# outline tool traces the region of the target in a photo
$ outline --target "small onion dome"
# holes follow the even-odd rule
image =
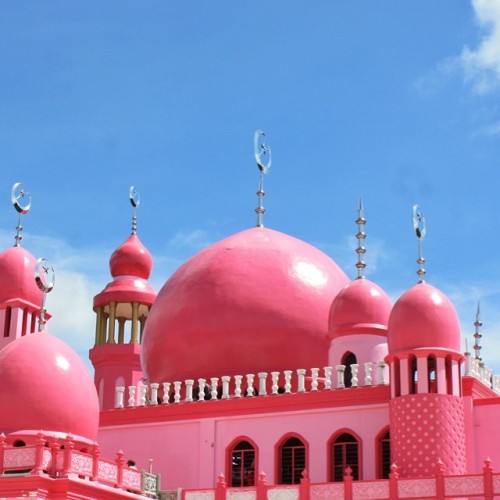
[[[152,258],[150,253],[144,246],[136,234],[132,234],[128,238],[112,255],[110,259],[110,272],[113,277],[129,275],[147,280],[150,276],[152,268]]]
[[[35,272],[36,258],[21,246],[17,247],[12,247],[0,253],[0,304],[14,299],[21,300],[40,307],[42,300],[42,293],[36,284],[34,272]]]
[[[76,441],[91,442],[96,441],[99,421],[99,403],[94,383],[85,365],[76,352],[61,340],[46,333],[34,333],[18,339],[4,347],[0,352],[0,432],[7,434],[29,434],[33,431],[60,436],[73,435]]]
[[[388,340],[389,354],[394,354],[398,352],[422,348],[434,348],[460,351],[460,328],[457,314],[451,302],[441,291],[426,283],[419,283],[408,290],[400,297],[393,307],[389,320]]]
[[[377,285],[366,279],[358,279],[349,283],[335,298],[330,309],[329,320],[329,338],[331,339],[353,334],[364,334],[387,335],[387,327],[392,306],[391,301],[386,293]]]
[[[142,304],[152,305],[156,297],[156,293],[152,287],[146,281],[150,276],[152,268],[152,259],[151,255],[141,242],[136,234],[132,234],[112,255],[110,259],[110,272],[113,277],[113,281],[107,284],[103,291],[94,297],[94,308],[106,305],[112,301],[120,303],[123,302],[138,302]]]
[[[328,360],[328,314],[332,300],[348,281],[346,275],[331,259],[318,249],[302,241],[274,230],[256,227],[235,234],[203,250],[184,263],[166,282],[152,307],[145,327],[142,346],[142,362],[149,381],[156,382],[215,377],[325,366]]]

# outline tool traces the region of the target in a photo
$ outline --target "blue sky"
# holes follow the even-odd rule
[[[265,224],[319,246],[354,277],[357,197],[363,196],[367,221],[367,276],[381,285],[394,299],[416,281],[417,244],[411,226],[411,206],[418,202],[427,219],[428,232],[424,245],[428,281],[445,291],[454,302],[469,339],[478,298],[481,302],[486,362],[500,369],[493,352],[500,347],[500,221],[497,202],[500,183],[500,3],[496,0],[325,1],[133,1],[87,2],[6,0],[0,3],[0,162],[3,196],[0,205],[0,240],[3,249],[13,242],[17,220],[9,199],[12,183],[22,181],[33,196],[32,210],[24,221],[24,246],[34,254],[49,257],[57,271],[57,284],[47,303],[54,315],[49,329],[69,342],[83,355],[94,339],[93,297],[109,281],[108,258],[129,233],[132,213],[127,189],[134,183],[140,191],[139,234],[156,259],[151,282],[158,290],[176,266],[207,244],[254,225],[258,176],[253,157],[253,131],[264,129],[273,150],[273,167],[266,179]]]

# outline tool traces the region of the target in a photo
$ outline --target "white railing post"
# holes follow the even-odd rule
[[[351,387],[358,387],[358,378],[359,368],[359,364],[352,364],[350,365],[351,371]]]
[[[200,378],[198,380],[198,386],[199,390],[198,395],[198,401],[204,401],[205,399],[205,395],[206,379]]]
[[[163,394],[162,403],[165,404],[169,404],[170,395],[170,391],[171,383],[167,382],[164,382],[163,385]]]
[[[157,383],[152,383],[150,384],[151,394],[150,401],[150,405],[157,405],[158,403],[158,394],[159,384]]]
[[[467,376],[471,376],[472,374],[471,358],[471,354],[468,352],[464,353],[464,355],[465,360],[464,363],[464,375]]]
[[[272,382],[272,386],[271,390],[273,395],[274,395],[278,394],[279,386],[279,372],[271,372]]]
[[[330,390],[331,388],[331,382],[332,368],[331,366],[327,366],[323,368],[324,372],[324,389],[326,390]]]
[[[246,392],[247,396],[253,396],[254,394],[254,390],[253,386],[254,380],[254,374],[247,374],[246,376],[247,386],[247,390]]]
[[[367,386],[372,386],[372,375],[373,363],[371,362],[365,362],[364,364],[365,372],[365,376],[364,385]]]
[[[211,380],[211,400],[216,400],[218,396],[218,384],[219,378],[217,377],[213,377],[209,380]]]
[[[124,406],[124,397],[125,387],[121,386],[117,387],[116,386],[115,395],[115,408],[123,408]]]
[[[243,377],[240,375],[236,375],[234,376],[235,386],[235,390],[234,394],[235,398],[240,398],[242,394],[241,386]]]
[[[134,386],[129,386],[128,388],[129,390],[128,407],[134,407],[135,405],[135,401],[136,387]]]
[[[383,360],[377,363],[377,364],[379,371],[379,385],[387,385],[386,372],[386,364]]]
[[[147,390],[147,386],[145,385],[141,382],[138,386],[139,391],[139,406],[145,406],[146,404],[146,398]]]
[[[181,381],[175,381],[174,384],[174,403],[179,403],[181,398],[180,392],[182,383]]]
[[[345,388],[344,376],[345,370],[345,365],[336,365],[337,379],[337,388]]]
[[[311,391],[317,391],[318,389],[318,375],[319,369],[317,368],[311,368],[312,381],[311,382]]]
[[[291,381],[292,373],[294,373],[290,370],[286,370],[282,373],[284,373],[285,381],[285,393],[291,393]]]
[[[229,376],[222,376],[222,399],[229,399],[229,385],[231,377]]]
[[[185,402],[192,402],[193,400],[193,388],[194,380],[192,379],[187,379],[186,381],[185,379],[186,391],[185,398]]]
[[[259,383],[259,390],[258,395],[267,395],[266,386],[267,373],[265,372],[260,372],[258,373]]]
[[[305,376],[306,370],[304,369],[297,369],[296,372],[298,377],[297,388],[297,392],[302,393],[300,392],[305,392]]]

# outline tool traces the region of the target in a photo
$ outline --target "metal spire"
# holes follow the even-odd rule
[[[426,234],[426,227],[424,214],[420,212],[419,205],[417,204],[413,206],[413,225],[418,241],[418,258],[416,262],[419,266],[417,273],[419,277],[418,283],[423,283],[426,271],[423,267],[425,260],[423,256],[422,247],[423,240]]]
[[[358,271],[358,275],[356,279],[364,279],[363,271],[366,267],[366,263],[364,262],[363,257],[366,252],[366,249],[363,245],[364,239],[367,237],[363,230],[366,222],[364,215],[362,199],[360,196],[358,207],[358,217],[356,221],[355,221],[358,226],[358,233],[355,235],[358,241],[358,245],[356,251],[358,258],[356,265],[355,265]]]
[[[257,227],[264,227],[263,222],[263,216],[265,212],[265,209],[263,205],[263,198],[265,194],[263,184],[264,175],[268,173],[271,167],[272,156],[270,147],[265,144],[265,134],[262,130],[257,130],[254,135],[254,156],[260,173],[259,176],[259,188],[257,193],[258,201],[258,205],[255,211],[257,215]]]
[[[130,189],[129,193],[129,197],[131,204],[133,208],[132,227],[132,233],[134,236],[137,232],[137,219],[136,210],[137,208],[140,204],[140,193],[137,191],[135,186],[131,186]]]
[[[474,323],[475,328],[475,332],[473,336],[474,338],[474,346],[473,346],[475,354],[475,359],[481,361],[480,353],[481,349],[480,340],[482,338],[482,334],[480,332],[480,328],[482,327],[482,323],[480,319],[480,304],[478,300],[476,315],[476,319]]]
[[[21,222],[21,217],[29,212],[31,205],[31,197],[29,193],[24,190],[22,183],[18,182],[13,185],[11,192],[11,201],[19,215],[18,222],[16,229],[17,230],[15,238],[15,242],[14,246],[19,248],[22,238],[21,232],[23,228]]]
[[[46,296],[53,289],[55,282],[55,273],[53,268],[44,257],[37,259],[34,272],[36,284],[42,292],[42,303],[40,312],[38,332],[43,332],[46,321],[45,316],[46,310],[45,306]]]

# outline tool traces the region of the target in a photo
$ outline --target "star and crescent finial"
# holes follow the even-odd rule
[[[426,272],[423,266],[425,262],[425,258],[423,256],[422,246],[423,240],[426,235],[426,227],[425,218],[418,204],[413,205],[413,226],[416,236],[418,240],[418,256],[417,263],[419,267],[417,274],[419,277],[419,283],[423,283]]]
[[[136,234],[137,232],[137,217],[136,210],[137,208],[140,204],[140,194],[137,190],[135,186],[131,186],[129,192],[129,199],[131,204],[133,208],[132,227],[132,234]]]
[[[54,269],[45,258],[38,258],[36,262],[34,272],[36,284],[42,292],[42,304],[40,310],[38,332],[43,332],[46,322],[45,316],[46,312],[45,304],[46,300],[46,295],[51,292],[54,287],[55,281],[55,273]]]
[[[258,201],[258,205],[255,211],[257,215],[257,227],[264,227],[263,222],[263,218],[265,211],[263,204],[263,198],[265,194],[263,184],[263,177],[270,171],[272,160],[272,154],[270,146],[267,145],[265,141],[265,134],[262,130],[257,130],[254,135],[254,154],[257,166],[260,173],[259,176],[259,188],[257,193]]]
[[[21,220],[22,216],[27,214],[31,207],[31,195],[24,188],[22,182],[16,182],[13,186],[11,192],[11,200],[13,205],[15,209],[19,214],[18,223],[16,230],[15,242],[14,246],[19,247],[22,239],[22,228]]]

